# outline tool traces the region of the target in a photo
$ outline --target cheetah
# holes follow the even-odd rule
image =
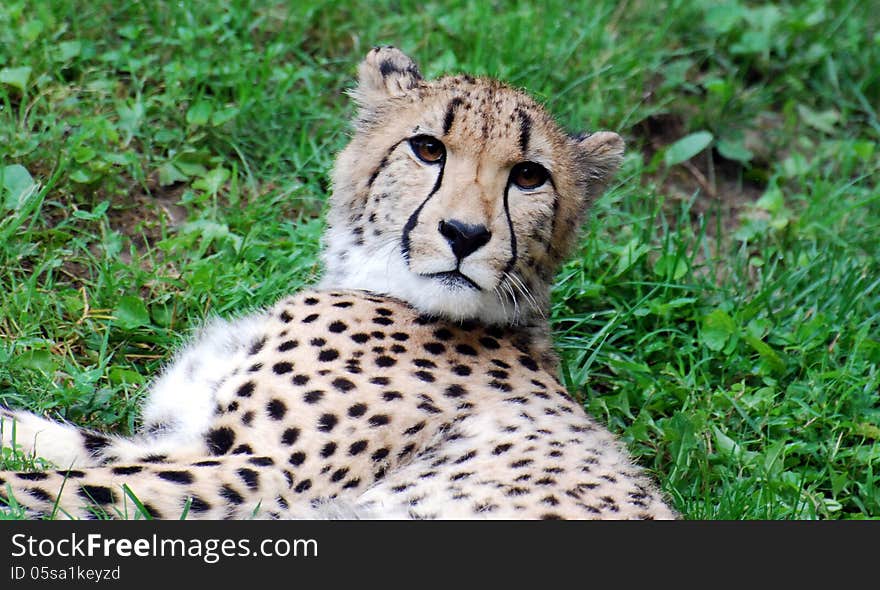
[[[209,322],[152,383],[143,403],[141,432],[130,438],[92,431],[3,407],[3,442],[51,461],[53,469],[36,472],[0,472],[0,489],[37,517],[127,517],[227,519],[266,518],[491,519],[669,519],[677,517],[647,475],[634,464],[619,441],[570,397],[558,379],[547,318],[552,277],[575,240],[584,212],[603,190],[622,160],[624,144],[616,132],[566,134],[538,103],[520,91],[495,80],[462,75],[425,80],[414,62],[395,47],[376,47],[361,62],[352,94],[356,107],[352,138],[336,159],[322,252],[324,273],[317,287],[286,297],[271,308],[242,318]]]

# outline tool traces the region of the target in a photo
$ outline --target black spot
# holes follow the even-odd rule
[[[323,338],[321,338],[317,337],[319,338],[314,338],[310,340],[310,345],[314,346],[315,347],[320,347],[325,345],[327,341]]]
[[[355,342],[359,344],[363,344],[367,342],[370,338],[369,334],[362,333],[351,334],[350,338]]]
[[[221,488],[219,493],[221,497],[232,504],[241,504],[244,502],[244,498],[236,491],[232,487],[228,485],[221,486]]]
[[[443,129],[443,134],[446,135],[450,130],[454,121],[455,113],[456,108],[465,102],[461,97],[454,97],[449,103],[444,116]]]
[[[215,455],[222,455],[227,453],[234,443],[235,439],[235,433],[230,427],[221,427],[210,431],[206,434],[206,441],[210,454]]]
[[[354,418],[359,417],[365,414],[367,408],[366,404],[360,403],[351,406],[348,410],[348,415]]]
[[[306,316],[302,321],[302,323],[311,323],[315,321],[319,316],[320,315],[316,313]]]
[[[439,340],[446,341],[451,340],[454,336],[450,330],[446,328],[439,328],[433,332],[434,336]]]
[[[508,451],[513,445],[508,443],[503,443],[505,444],[500,444],[496,446],[493,450],[493,454],[498,455],[502,454]]]
[[[405,430],[404,435],[411,436],[416,434],[425,428],[427,422],[421,421],[412,427]]]
[[[190,499],[190,510],[194,512],[205,512],[211,509],[211,505],[202,499],[197,496],[192,496]]]
[[[276,349],[280,352],[286,352],[293,349],[298,346],[298,341],[294,340],[287,340],[280,344]]]
[[[360,482],[360,478],[357,478],[350,480],[343,485],[343,489],[351,489],[359,486]]]
[[[43,472],[21,472],[16,474],[16,478],[27,481],[41,481],[46,479],[50,476]]]
[[[339,352],[334,349],[323,349],[319,354],[318,359],[323,362],[329,362],[335,360],[339,357]]]
[[[407,334],[400,332],[396,332],[391,334],[391,338],[401,342],[406,341],[410,338]]]
[[[371,384],[383,386],[388,385],[390,381],[387,377],[375,377],[370,380]]]
[[[107,437],[90,433],[86,433],[82,435],[84,444],[84,445],[89,452],[93,454],[97,453],[110,444],[111,441]]]
[[[284,430],[281,440],[282,444],[289,446],[295,443],[299,437],[300,433],[300,429],[295,427]]]
[[[103,486],[81,485],[78,491],[79,496],[85,499],[102,505],[114,503],[116,500],[116,495],[112,489]]]
[[[285,374],[291,372],[293,369],[293,363],[284,361],[286,362],[279,362],[274,364],[272,368],[274,373],[279,374]]]
[[[353,303],[349,301],[343,301],[335,303],[334,302],[333,306],[339,308],[347,308],[353,306]]]
[[[321,400],[324,396],[324,392],[320,390],[313,390],[304,394],[303,398],[305,402],[310,404],[314,404]]]
[[[179,484],[187,485],[193,483],[194,479],[191,473],[184,471],[161,471],[156,474],[160,479]]]
[[[444,393],[445,397],[456,398],[462,397],[467,394],[466,389],[462,386],[458,384],[454,384],[447,387]]]
[[[191,464],[194,466],[205,467],[213,467],[222,465],[220,461],[212,460],[205,460],[197,462]]]
[[[241,421],[244,425],[248,426],[252,423],[254,416],[254,412],[250,411],[246,412],[245,412],[241,419]]]
[[[470,368],[464,365],[459,364],[452,369],[455,374],[459,376],[469,376],[472,372]]]
[[[301,386],[305,386],[310,380],[310,376],[302,374],[298,374],[293,377],[291,381],[294,385]]]
[[[512,392],[512,387],[509,383],[497,380],[493,380],[489,382],[490,386],[504,392]]]
[[[294,453],[290,456],[288,461],[291,465],[295,466],[299,466],[304,462],[306,458],[306,454],[300,451]]]
[[[390,423],[390,419],[387,415],[381,414],[371,416],[368,420],[369,424],[373,427],[378,427],[386,425]]]
[[[249,463],[258,466],[269,466],[274,465],[274,460],[269,457],[254,457],[248,460]]]
[[[36,499],[51,503],[54,499],[50,494],[43,490],[38,488],[27,488],[27,492]]]
[[[438,342],[428,342],[423,345],[424,349],[430,353],[436,355],[442,354],[447,349],[442,343]]]
[[[70,479],[79,479],[85,477],[86,473],[82,471],[78,470],[67,470],[65,471],[59,470],[55,472],[61,476]]]
[[[375,317],[372,320],[374,324],[386,326],[394,323],[394,320],[391,319],[386,317]]]
[[[337,482],[342,480],[347,474],[349,470],[348,468],[340,468],[332,474],[330,478],[332,482]]]
[[[380,448],[371,455],[372,460],[375,462],[381,461],[388,456],[390,452],[388,448]]]
[[[392,401],[398,399],[402,399],[403,395],[397,391],[387,391],[382,394],[384,401]]]
[[[441,413],[441,410],[434,405],[429,402],[423,402],[416,407],[430,414],[434,414]]]
[[[433,361],[426,359],[419,358],[412,361],[413,364],[421,368],[437,368],[437,365]]]
[[[333,455],[337,448],[337,444],[334,442],[328,442],[321,448],[320,454],[322,458],[327,458]]]
[[[251,396],[255,389],[255,383],[252,381],[248,381],[240,386],[237,391],[238,396],[247,398]]]
[[[524,110],[516,110],[520,120],[520,128],[519,145],[522,153],[525,153],[528,149],[532,120],[530,116]]]
[[[333,380],[332,385],[338,390],[345,393],[355,388],[355,384],[351,381],[345,378],[340,377]]]
[[[304,304],[312,306],[315,305],[319,303],[319,299],[318,299],[314,297],[308,297],[304,300]]]
[[[232,450],[232,454],[236,455],[245,454],[253,454],[253,450],[249,445],[245,444],[241,444]]]
[[[538,371],[539,367],[537,363],[531,358],[527,356],[523,355],[517,358],[521,365],[532,371]]]
[[[260,352],[264,346],[267,340],[268,339],[264,336],[256,340],[252,343],[248,353],[250,355],[254,355]]]
[[[292,315],[287,312],[289,311],[283,310],[279,316],[280,320],[284,323],[288,323],[293,320],[293,316]]]
[[[328,330],[332,333],[340,333],[346,330],[348,326],[344,322],[340,321],[334,321],[328,326]]]
[[[469,356],[477,356],[477,351],[471,346],[467,344],[459,344],[455,346],[455,349],[458,353]]]
[[[375,362],[377,366],[384,368],[393,366],[398,362],[393,358],[385,355],[377,357]]]
[[[484,347],[488,349],[493,350],[500,348],[498,341],[493,338],[486,336],[479,338],[480,344]]]
[[[401,459],[412,453],[416,446],[416,443],[409,443],[398,453],[397,458]]]
[[[302,493],[306,491],[312,487],[312,483],[310,479],[307,479],[302,481],[295,486],[294,491],[298,493]]]
[[[497,379],[509,379],[509,372],[502,370],[489,370],[487,374]]]
[[[348,450],[349,455],[354,456],[359,454],[367,448],[368,444],[366,440],[360,440],[351,444]]]
[[[477,452],[472,450],[466,453],[458,458],[453,462],[456,464],[460,464],[470,460],[474,458],[477,454]]]
[[[335,427],[338,422],[338,417],[332,414],[326,413],[319,418],[318,423],[318,430],[322,432],[329,432]]]
[[[267,410],[271,418],[275,420],[281,420],[285,415],[287,411],[287,407],[280,399],[274,399],[267,403]]]
[[[435,378],[433,374],[427,371],[417,371],[412,375],[416,376],[420,380],[426,382],[431,383],[435,382]]]
[[[258,489],[259,485],[259,477],[257,472],[251,469],[245,468],[240,468],[236,472],[249,489],[254,490]]]

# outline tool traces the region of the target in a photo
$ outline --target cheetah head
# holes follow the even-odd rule
[[[359,84],[352,92],[358,107],[353,138],[336,159],[324,251],[325,287],[360,289],[398,297],[423,312],[455,320],[476,319],[495,324],[522,324],[546,316],[551,282],[559,265],[574,241],[586,208],[602,191],[623,157],[623,140],[612,131],[573,136],[564,132],[539,104],[525,94],[495,80],[458,76],[425,81],[411,58],[392,47],[373,48],[359,67]]]

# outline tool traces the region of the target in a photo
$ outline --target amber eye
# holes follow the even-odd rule
[[[549,174],[547,170],[539,164],[532,162],[523,162],[514,166],[511,171],[510,176],[511,181],[521,189],[529,190],[537,188],[544,184],[549,179]]]
[[[424,162],[429,163],[439,163],[444,159],[446,152],[444,144],[439,140],[433,137],[426,135],[420,135],[409,139],[410,146],[417,157]]]

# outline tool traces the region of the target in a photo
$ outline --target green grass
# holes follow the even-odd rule
[[[202,3],[6,0],[0,14],[0,401],[100,428],[130,432],[144,386],[190,330],[209,314],[239,314],[313,281],[332,156],[345,142],[351,106],[343,93],[352,83],[355,65],[372,45],[394,43],[416,58],[427,75],[464,71],[501,77],[539,97],[571,130],[611,128],[626,136],[630,151],[615,185],[597,204],[575,257],[559,276],[552,310],[566,384],[590,411],[621,435],[687,518],[880,518],[880,139],[880,13],[862,0],[747,2],[621,0],[530,3],[440,2],[248,2]],[[4,451],[0,468],[38,468],[28,459]]]

